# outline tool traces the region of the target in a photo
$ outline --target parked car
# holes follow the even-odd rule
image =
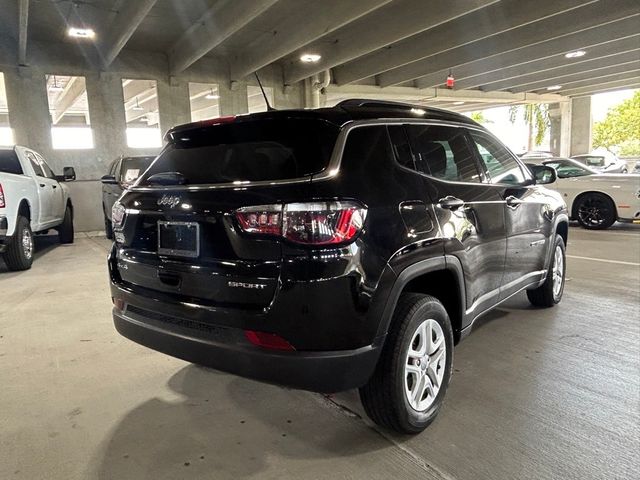
[[[627,162],[618,158],[617,156],[607,151],[595,153],[570,156],[571,158],[600,173],[628,173]]]
[[[544,166],[555,168],[558,178],[547,186],[562,194],[568,206],[571,218],[576,219],[585,229],[605,229],[609,227],[616,221],[635,223],[640,223],[640,175],[634,174],[603,174],[582,164],[575,160],[567,158],[554,158],[543,162]],[[540,166],[530,164],[531,171],[535,172]]]
[[[133,156],[129,157],[119,157],[111,163],[108,174],[104,175],[101,179],[102,185],[102,201],[106,236],[109,240],[113,238],[113,234],[111,218],[111,212],[114,202],[120,197],[124,190],[130,187],[137,179],[149,166],[155,157],[153,156]]]
[[[73,167],[66,167],[62,176],[55,175],[43,157],[33,150],[20,146],[0,149],[0,252],[8,268],[13,271],[30,269],[33,261],[34,245],[33,234],[57,228],[61,243],[72,243],[74,239],[73,216],[73,208],[68,189],[64,182],[76,179]]]
[[[366,413],[377,423],[407,434],[421,432],[440,410],[451,377],[454,345],[469,333],[476,318],[522,290],[534,306],[551,307],[562,299],[569,214],[560,195],[537,184],[528,169],[489,132],[465,116],[434,109],[380,101],[349,100],[329,109],[274,111],[218,119],[175,127],[166,136],[168,144],[142,177],[114,204],[112,217],[115,241],[108,261],[115,328],[125,337],[163,353],[239,375],[318,392],[334,392],[358,387]],[[555,170],[546,168],[549,182],[555,180]],[[491,172],[483,160],[491,156]]]

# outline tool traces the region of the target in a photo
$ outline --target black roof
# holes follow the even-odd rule
[[[239,122],[273,118],[314,118],[327,121],[340,127],[350,121],[369,119],[423,119],[451,121],[475,126],[479,125],[467,116],[441,109],[398,102],[385,101],[366,99],[350,99],[343,101],[332,107],[313,109],[272,110],[265,112],[239,115],[232,121]],[[215,119],[179,125],[169,130],[167,134],[168,138],[174,132],[190,130],[198,128],[204,128],[220,123],[225,123],[223,116],[218,123]]]

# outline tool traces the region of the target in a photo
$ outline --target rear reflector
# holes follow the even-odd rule
[[[358,203],[350,201],[343,202],[332,201],[327,202],[292,203],[283,205],[265,205],[242,208],[236,211],[236,218],[241,229],[246,233],[279,236],[295,243],[309,245],[333,245],[342,244],[353,240],[362,229],[366,217],[367,209]]]
[[[0,208],[4,208],[6,207],[4,194],[3,189],[1,183],[0,186]]]
[[[254,345],[268,349],[279,350],[292,351],[296,349],[291,344],[281,337],[275,334],[249,330],[244,330],[245,337]]]

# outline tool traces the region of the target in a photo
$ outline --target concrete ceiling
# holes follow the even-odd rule
[[[265,66],[276,64],[281,68],[284,84],[292,84],[330,69],[335,88],[353,85],[429,89],[442,86],[450,70],[456,78],[456,89],[483,92],[546,93],[549,86],[561,84],[560,95],[577,96],[638,86],[640,82],[640,2],[636,0],[538,0],[534,3],[511,0],[137,0],[0,0],[0,36],[15,52],[16,63],[29,64],[31,42],[62,45],[68,48],[86,50],[88,44],[66,36],[67,26],[92,27],[96,33],[95,47],[105,70],[124,49],[166,53],[171,73],[177,74],[206,57],[215,57],[228,66],[229,80],[241,79]],[[302,53],[318,53],[322,58],[318,63],[306,64],[299,61]],[[567,59],[565,53],[584,49],[585,56]]]

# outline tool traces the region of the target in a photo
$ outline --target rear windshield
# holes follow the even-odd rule
[[[18,158],[14,150],[0,150],[0,172],[15,174],[24,174],[22,168]]]
[[[150,156],[148,157],[132,157],[123,159],[120,174],[120,183],[130,184],[134,182],[149,166],[156,157]]]
[[[154,174],[176,172],[183,176],[187,184],[211,184],[244,181],[265,181],[297,178],[321,172],[327,166],[339,131],[337,126],[318,119],[269,119],[226,124],[189,131],[180,134],[176,142],[168,145],[137,185],[150,185],[149,178]]]

